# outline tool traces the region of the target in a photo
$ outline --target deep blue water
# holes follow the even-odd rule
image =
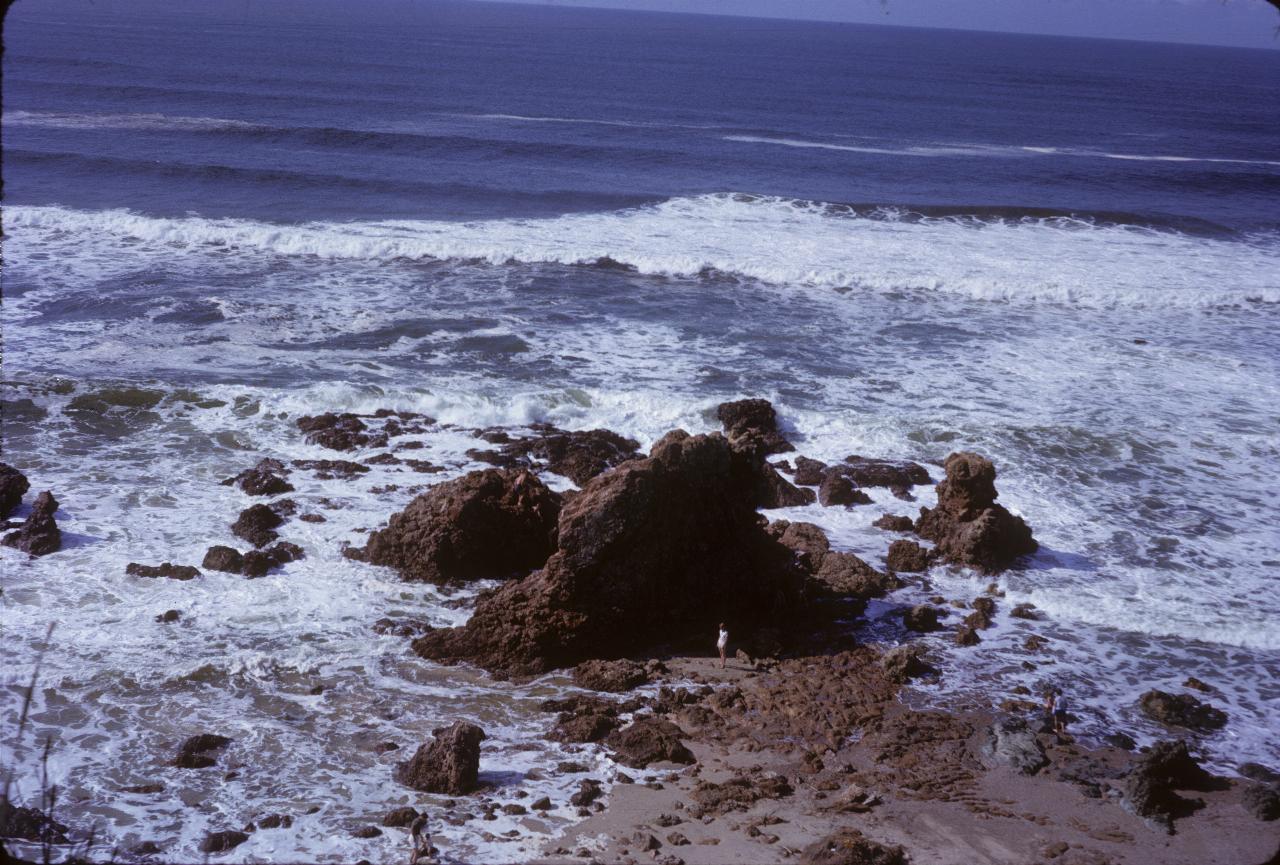
[[[215,3],[197,13],[187,4],[133,13],[134,4],[71,5],[21,0],[8,17],[4,88],[5,128],[7,201],[84,208],[126,207],[154,215],[200,214],[284,221],[383,218],[458,219],[605,210],[699,193],[739,191],[837,203],[926,205],[964,214],[980,207],[1111,213],[1140,222],[1212,223],[1238,230],[1276,227],[1280,176],[1280,52],[847,25],[466,3],[358,4],[344,10],[307,4]],[[245,127],[197,122],[118,127],[135,114],[237,121]],[[741,138],[823,145],[800,147]]]

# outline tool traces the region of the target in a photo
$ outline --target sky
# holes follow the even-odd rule
[[[839,21],[912,26],[1225,45],[1259,48],[1280,49],[1280,12],[1265,0],[504,0],[521,3]]]

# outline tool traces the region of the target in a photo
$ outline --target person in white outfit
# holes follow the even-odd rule
[[[719,626],[719,631],[717,645],[720,658],[720,668],[724,669],[726,665],[726,653],[729,634],[723,621]]]

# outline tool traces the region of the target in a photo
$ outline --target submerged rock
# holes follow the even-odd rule
[[[917,534],[935,543],[937,553],[945,560],[987,573],[996,573],[1008,567],[1019,557],[1034,552],[1038,547],[1026,522],[995,502],[997,495],[994,483],[997,472],[990,460],[972,453],[952,453],[945,462],[946,479],[937,485],[938,503],[934,509],[922,508],[916,526]]]
[[[896,461],[873,459],[855,455],[847,456],[840,470],[859,485],[866,487],[887,487],[899,498],[910,499],[909,487],[930,483],[931,479],[928,472],[923,466],[911,461]]]
[[[794,451],[794,446],[778,431],[776,411],[768,400],[760,399],[746,399],[719,404],[716,410],[716,417],[723,425],[726,435],[735,447],[747,449],[762,456],[770,454]]]
[[[180,768],[195,769],[213,767],[216,763],[216,758],[210,753],[222,750],[232,743],[232,739],[221,735],[204,733],[191,736],[181,744],[173,765]]]
[[[480,744],[486,737],[482,729],[474,724],[459,721],[448,727],[433,730],[433,741],[420,746],[412,758],[396,767],[396,780],[400,783],[423,792],[459,795],[471,792],[477,785]]]
[[[0,543],[27,553],[33,556],[42,556],[61,550],[62,537],[53,515],[58,510],[59,504],[50,491],[44,491],[36,498],[32,511],[18,529],[4,536]]]
[[[176,565],[169,562],[164,562],[156,566],[150,566],[132,562],[126,566],[126,574],[134,576],[149,578],[164,578],[184,581],[193,579],[201,576],[200,570],[192,566]]]
[[[447,662],[470,661],[501,675],[532,675],[592,658],[621,657],[685,635],[712,633],[718,620],[747,632],[760,622],[778,625],[804,608],[804,576],[793,564],[790,552],[765,533],[752,503],[755,463],[717,434],[696,436],[675,430],[655,444],[648,458],[630,461],[592,479],[560,510],[557,549],[542,569],[481,596],[471,619],[463,627],[431,631],[414,642],[414,649],[423,657]]]
[[[555,550],[560,498],[530,471],[486,469],[432,487],[391,518],[387,528],[372,533],[363,554],[364,561],[397,569],[405,579],[435,582],[521,576],[542,565]]]
[[[282,566],[286,563],[304,558],[303,550],[298,545],[288,542],[280,541],[262,550],[253,550],[246,553],[243,557],[240,573],[250,578],[262,577],[274,568]]]
[[[248,840],[248,834],[235,830],[225,830],[209,833],[202,841],[199,848],[202,853],[221,853],[232,849]]]
[[[283,523],[283,518],[266,504],[255,504],[241,512],[238,518],[231,527],[233,533],[256,547],[262,547],[277,539],[279,534],[273,530]]]
[[[1219,729],[1226,725],[1228,718],[1225,712],[1190,695],[1182,694],[1176,695],[1154,689],[1143,694],[1139,699],[1139,705],[1143,712],[1153,719],[1163,724],[1203,732]]]
[[[23,497],[30,487],[30,483],[24,474],[14,467],[4,463],[0,463],[0,519],[6,519],[19,506]]]
[[[66,835],[68,827],[53,819],[41,810],[34,807],[20,807],[12,804],[6,799],[0,796],[0,838],[17,838],[54,844],[64,844],[68,842]]]
[[[910,630],[920,632],[929,632],[938,630],[942,627],[939,621],[939,617],[944,611],[928,605],[917,605],[905,611],[903,621],[905,627]]]
[[[914,530],[914,522],[910,517],[897,515],[886,514],[873,522],[873,526],[887,531],[902,532],[909,532]]]

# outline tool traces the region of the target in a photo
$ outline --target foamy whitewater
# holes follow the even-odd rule
[[[194,34],[163,11],[65,19],[36,8],[5,22],[4,459],[32,478],[32,492],[56,492],[64,551],[36,560],[3,548],[3,764],[17,768],[15,800],[39,797],[39,752],[46,737],[63,820],[122,849],[156,840],[166,861],[195,860],[202,837],[276,812],[296,815],[293,828],[257,832],[233,854],[241,861],[388,861],[404,857],[403,833],[358,840],[351,832],[406,804],[440,815],[447,801],[394,784],[393,769],[438,727],[465,718],[487,731],[480,772],[495,802],[556,802],[547,816],[432,824],[446,859],[481,863],[528,859],[576,816],[566,799],[584,776],[610,781],[618,770],[597,747],[549,743],[540,701],[574,689],[563,674],[519,685],[417,659],[404,639],[372,632],[381,617],[464,623],[480,588],[435,589],[341,556],[429,485],[476,469],[474,428],[548,422],[571,429],[608,428],[650,444],[668,430],[713,431],[718,402],[751,395],[771,399],[800,454],[831,461],[855,454],[938,463],[954,450],[977,450],[997,463],[1000,501],[1031,523],[1041,551],[999,579],[1001,616],[976,648],[935,640],[945,675],[908,696],[922,705],[1057,683],[1070,694],[1087,740],[1122,730],[1144,743],[1166,734],[1135,711],[1138,694],[1200,677],[1231,721],[1198,743],[1222,772],[1248,759],[1280,765],[1280,510],[1273,489],[1280,448],[1280,250],[1273,104],[1248,88],[1276,78],[1272,58],[1005,36],[770,24],[477,5],[431,20],[432,55],[423,59],[416,18],[308,29],[255,19]],[[212,572],[188,582],[127,577],[127,562],[198,564],[211,544],[240,545],[228,526],[254,500],[218,482],[263,459],[367,458],[306,445],[295,425],[301,415],[382,408],[424,412],[439,422],[426,433],[392,440],[445,472],[379,465],[350,482],[292,472],[300,514],[280,530],[307,555],[260,580]],[[871,506],[769,511],[822,525],[836,544],[879,566],[893,537],[870,523],[934,502],[928,486],[909,504],[873,488]],[[970,50],[1026,72],[1035,57],[1105,77],[1113,99],[1095,100],[1097,83],[1028,83],[1023,104],[965,109],[991,83]],[[850,626],[868,640],[903,640],[892,611],[933,594],[971,599],[990,579],[934,567],[930,584],[897,592]],[[1123,81],[1164,82],[1191,62],[1232,81],[1210,104],[1174,94],[1157,122]],[[742,74],[738,59],[769,50],[775,76],[758,104],[697,83]],[[207,730],[236,739],[216,771],[190,772],[168,766],[183,738]],[[573,81],[559,77],[557,33],[587,23]],[[513,90],[503,27],[518,35],[533,93]],[[41,666],[27,735],[14,739],[23,688]],[[664,68],[699,57],[679,106]],[[1008,619],[1018,602],[1035,603],[1045,621]],[[1022,648],[1032,629],[1050,641],[1039,653]],[[589,775],[556,770],[565,759],[586,763]],[[161,782],[160,794],[122,790]]]

